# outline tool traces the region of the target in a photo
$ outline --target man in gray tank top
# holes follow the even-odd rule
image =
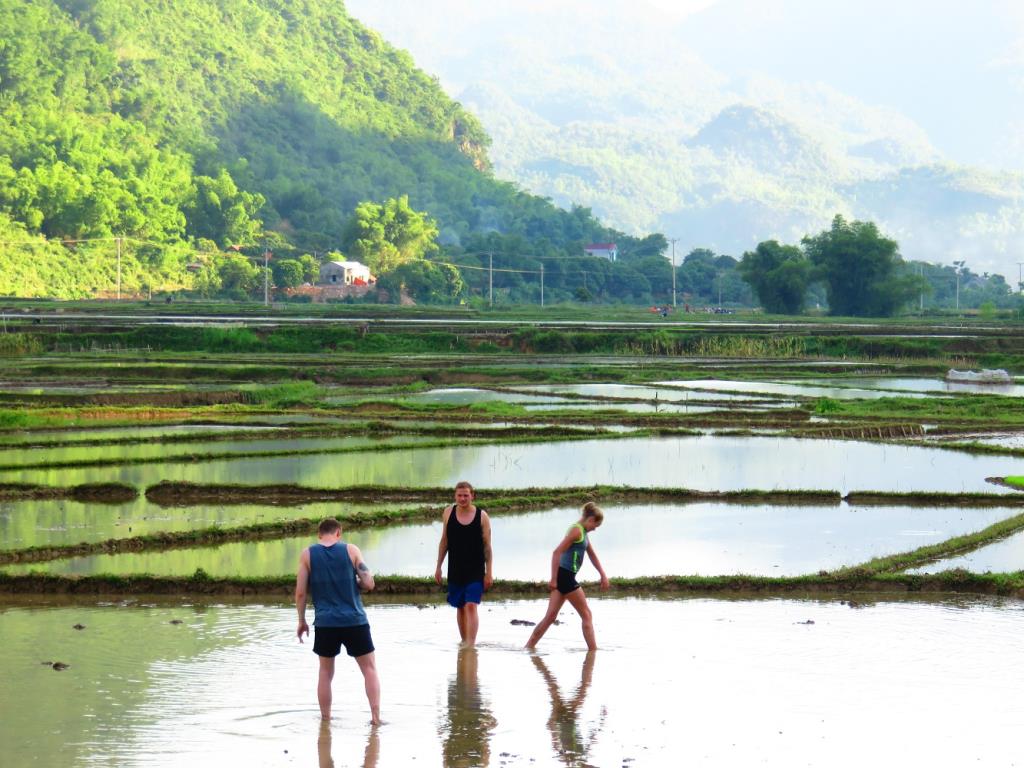
[[[374,648],[367,619],[359,591],[371,591],[375,585],[373,576],[357,546],[341,541],[341,524],[329,517],[319,524],[317,543],[303,550],[300,556],[296,582],[295,601],[298,614],[297,636],[301,644],[310,631],[305,616],[307,593],[311,596],[315,610],[315,634],[313,650],[319,657],[318,699],[323,721],[331,718],[332,684],[335,668],[335,659],[344,645],[349,656],[354,658],[364,678],[364,688],[370,706],[372,723],[380,723],[380,686],[375,663]]]

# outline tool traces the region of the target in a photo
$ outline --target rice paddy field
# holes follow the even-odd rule
[[[1014,662],[1024,603],[1024,494],[1003,479],[1024,474],[1024,380],[1000,386],[946,384],[946,369],[1000,365],[1019,375],[1024,332],[1015,326],[970,328],[816,325],[797,327],[646,325],[538,328],[535,321],[400,318],[397,326],[344,317],[305,326],[255,317],[218,322],[84,313],[80,318],[8,315],[9,354],[0,358],[0,640],[3,644],[0,738],[13,764],[184,765],[221,758],[255,765],[485,765],[854,764],[882,760],[914,724],[939,735],[915,747],[933,764],[1016,764],[1008,725],[1022,716]],[[314,656],[295,642],[291,595],[297,558],[324,516],[338,517],[377,575],[378,589],[367,601],[384,687],[384,725],[369,727],[355,665],[338,665],[336,722],[321,729],[316,709]],[[442,511],[462,478],[477,486],[477,503],[492,515],[496,582],[483,604],[478,648],[460,650],[452,613],[433,579]],[[580,576],[592,602],[601,651],[585,654],[577,617],[568,607],[535,654],[520,649],[545,607],[551,550],[589,499],[607,512],[593,540],[613,584],[601,593],[586,565]],[[940,705],[955,690],[957,710]],[[952,736],[967,725],[970,742]]]

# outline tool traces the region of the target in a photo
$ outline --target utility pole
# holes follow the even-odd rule
[[[264,260],[264,305],[269,307],[269,274],[268,263],[270,256],[270,251],[264,244],[264,250],[263,254]]]
[[[676,278],[675,255],[675,245],[679,238],[670,238],[669,241],[672,247],[671,264],[672,262],[672,290],[673,308],[677,307],[676,288]]]
[[[493,308],[493,253],[489,251],[489,306]]]
[[[544,267],[543,262],[540,267],[540,289],[541,307],[544,308]]]
[[[117,260],[117,281],[116,296],[117,300],[121,300],[121,258],[122,238],[117,236],[116,240]]]
[[[1022,278],[1022,272],[1021,268],[1024,262],[1017,262],[1019,272],[1018,279],[1018,293],[1024,292],[1024,278]]]
[[[919,291],[919,310],[923,315],[923,286],[924,282],[923,277],[923,263],[919,263],[919,272],[921,279],[921,285]]]
[[[960,276],[965,264],[965,260],[953,261],[956,277],[956,309],[958,313],[959,311]]]

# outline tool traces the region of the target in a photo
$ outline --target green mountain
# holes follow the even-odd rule
[[[0,0],[0,295],[83,296],[114,289],[118,250],[125,290],[188,284],[187,266],[197,252],[257,243],[269,229],[276,244],[308,251],[337,249],[356,204],[408,195],[410,205],[437,220],[442,242],[466,250],[480,237],[504,237],[576,254],[581,241],[615,237],[584,209],[564,211],[491,175],[486,151],[489,139],[475,118],[443,92],[436,79],[417,69],[411,58],[350,17],[337,0]]]

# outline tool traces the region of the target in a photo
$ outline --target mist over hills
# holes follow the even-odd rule
[[[792,243],[825,227],[835,214],[874,221],[900,243],[904,257],[942,263],[965,258],[973,269],[1017,276],[1014,266],[1024,249],[1024,165],[1009,137],[1022,112],[1014,40],[1024,38],[1024,17],[1004,2],[991,2],[966,10],[947,2],[922,4],[844,3],[823,5],[805,0],[708,0],[702,10],[689,14],[643,4],[495,0],[484,7],[464,0],[430,2],[349,0],[348,9],[394,44],[407,49],[480,119],[493,140],[490,153],[496,173],[562,205],[583,204],[609,224],[630,232],[663,231],[687,248],[706,247],[737,256],[768,237]],[[977,142],[987,142],[986,152],[971,152]]]

